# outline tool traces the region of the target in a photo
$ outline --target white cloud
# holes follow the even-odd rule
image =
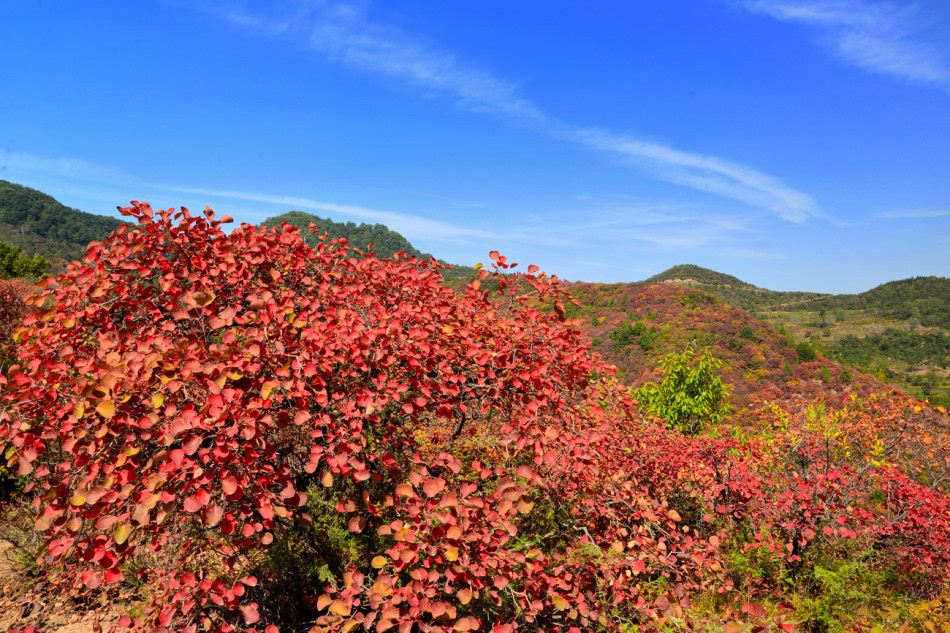
[[[579,142],[603,151],[618,153],[629,158],[645,160],[649,165],[660,169],[659,175],[662,179],[744,202],[752,206],[769,209],[784,219],[799,222],[819,213],[812,197],[786,186],[778,179],[748,167],[721,158],[677,150],[657,143],[650,143],[596,129],[572,131],[569,135]]]
[[[419,43],[398,29],[369,21],[361,5],[320,2],[304,14],[298,12],[293,18],[264,16],[233,8],[219,9],[214,12],[229,23],[256,34],[279,37],[302,43],[324,57],[357,69],[401,81],[419,88],[455,98],[462,106],[511,117],[550,136],[633,160],[642,168],[662,180],[741,202],[770,211],[787,220],[798,222],[820,213],[812,197],[785,185],[778,179],[749,167],[721,158],[679,150],[659,143],[642,141],[619,133],[569,124],[556,119],[521,95],[517,85],[464,63],[451,53]]]
[[[212,197],[244,200],[279,205],[297,210],[312,210],[333,213],[335,219],[341,215],[385,224],[389,229],[399,232],[408,239],[427,239],[442,240],[458,238],[473,238],[497,240],[514,238],[508,235],[454,225],[443,221],[433,220],[417,215],[378,210],[359,206],[320,201],[307,198],[236,191],[170,186],[155,186],[166,190]]]
[[[875,214],[875,217],[887,219],[923,219],[943,217],[950,217],[950,211],[942,211],[937,210],[933,211],[920,211],[898,212],[888,212]]]
[[[26,172],[36,172],[55,175],[62,177],[100,182],[106,182],[127,179],[127,175],[120,170],[97,163],[81,159],[64,157],[48,157],[19,152],[0,151],[0,172],[5,171],[10,168]]]
[[[900,6],[889,3],[858,0],[739,0],[739,5],[752,12],[763,14],[782,21],[801,23],[821,30],[834,55],[846,62],[870,72],[894,76],[917,83],[950,89],[950,62],[946,51],[924,38],[919,8],[913,5]]]

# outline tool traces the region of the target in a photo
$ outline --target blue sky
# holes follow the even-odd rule
[[[950,4],[943,0],[886,3],[867,0],[644,0],[640,2],[237,2],[64,2],[10,2],[0,33],[0,178],[43,190],[70,206],[107,215],[134,198],[161,207],[211,208],[251,224],[294,208],[341,221],[384,222],[420,248],[450,262],[472,265],[494,250],[567,279],[610,282],[639,280],[679,263],[701,264],[771,289],[859,292],[886,281],[917,275],[950,275]]]

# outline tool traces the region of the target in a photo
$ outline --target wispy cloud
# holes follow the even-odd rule
[[[920,84],[932,85],[950,89],[950,60],[946,51],[926,39],[920,8],[914,5],[897,5],[885,2],[871,2],[863,0],[738,0],[737,4],[750,11],[788,22],[800,23],[820,30],[833,54],[848,63],[870,72],[899,77]]]
[[[919,211],[897,212],[888,212],[875,214],[875,217],[887,219],[923,219],[943,217],[950,217],[950,210],[935,210],[933,211]]]
[[[820,213],[812,197],[786,185],[779,179],[747,166],[718,157],[680,150],[660,143],[641,140],[620,133],[563,122],[550,115],[522,95],[518,85],[465,63],[449,52],[421,43],[397,28],[369,20],[364,5],[322,2],[286,15],[257,14],[232,6],[216,8],[213,12],[231,24],[254,34],[285,39],[307,47],[326,59],[414,86],[426,92],[451,97],[464,107],[506,116],[550,136],[596,150],[621,156],[659,179],[768,210],[787,220],[798,222]]]
[[[472,238],[496,240],[518,239],[510,234],[496,233],[480,229],[460,226],[438,220],[434,220],[417,215],[379,210],[359,206],[320,201],[309,198],[227,190],[154,185],[165,190],[211,197],[251,201],[282,206],[290,209],[320,211],[334,214],[335,219],[340,215],[384,224],[389,228],[400,233],[408,239],[426,239],[443,240],[463,238]]]
[[[662,168],[658,175],[665,180],[747,203],[752,206],[768,209],[787,220],[799,222],[819,213],[816,204],[811,196],[784,185],[779,179],[740,164],[717,157],[682,151],[661,144],[647,142],[597,129],[568,130],[565,135],[579,142],[599,150],[616,153],[631,159],[644,161],[648,168]]]
[[[27,172],[36,172],[69,178],[99,182],[113,182],[129,177],[120,170],[83,159],[64,157],[48,157],[19,152],[0,151],[0,173],[12,169]]]
[[[462,246],[468,254],[474,244],[478,253],[496,247],[517,248],[527,246],[592,249],[616,247],[650,249],[654,252],[680,252],[684,249],[701,249],[734,241],[741,236],[754,233],[749,215],[715,215],[705,205],[657,202],[624,195],[598,194],[582,197],[579,204],[541,214],[518,213],[519,222],[506,224],[502,232],[431,219],[419,213],[406,213],[325,201],[306,197],[233,190],[148,183],[139,177],[105,165],[81,159],[48,157],[24,153],[0,155],[0,166],[9,165],[25,175],[33,171],[70,180],[62,192],[105,201],[107,205],[127,202],[129,194],[142,201],[164,198],[166,204],[176,204],[169,194],[200,196],[198,202],[231,214],[243,221],[260,222],[263,218],[293,209],[325,214],[335,221],[350,219],[382,223],[424,248],[425,243],[451,248]],[[257,203],[272,208],[235,208],[233,200]],[[459,261],[450,254],[441,254],[446,260]],[[624,262],[618,269],[629,270],[630,262]]]
[[[543,222],[539,219],[536,223],[540,231],[550,230],[569,235],[584,235],[593,244],[635,244],[651,246],[663,251],[701,248],[733,240],[742,235],[753,233],[748,217],[710,214],[703,206],[637,202],[631,203],[587,205],[558,213],[559,217],[575,219]]]

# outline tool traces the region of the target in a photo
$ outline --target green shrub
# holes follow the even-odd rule
[[[697,355],[689,344],[684,352],[668,354],[661,363],[666,376],[659,385],[648,383],[637,389],[634,395],[645,409],[669,422],[670,427],[691,434],[698,434],[711,425],[718,423],[729,410],[728,390],[717,374],[722,365],[721,361],[713,357],[708,349]]]
[[[651,327],[648,331],[642,333],[638,339],[638,344],[642,351],[646,352],[652,350],[655,344],[659,332],[655,327]]]
[[[647,331],[646,325],[641,321],[637,321],[632,323],[626,323],[622,324],[616,328],[609,334],[609,338],[613,341],[615,346],[620,348],[628,346],[638,337],[644,335]]]
[[[795,350],[798,355],[800,362],[810,362],[815,360],[817,356],[817,353],[814,347],[808,343],[804,341],[795,346]]]

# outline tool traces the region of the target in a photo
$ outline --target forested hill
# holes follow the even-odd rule
[[[400,234],[381,224],[356,224],[352,222],[341,223],[299,211],[291,211],[268,219],[263,222],[263,226],[276,227],[285,222],[301,229],[304,241],[312,246],[317,246],[320,234],[326,233],[330,239],[346,238],[349,242],[349,246],[365,251],[370,243],[379,258],[391,257],[397,252],[402,251],[408,255],[426,259],[430,257],[416,249]],[[315,226],[316,234],[307,228],[312,222]]]
[[[950,278],[933,276],[912,278],[886,283],[860,294],[826,296],[815,303],[827,310],[870,310],[882,318],[897,320],[915,319],[923,326],[950,329]]]
[[[730,275],[694,265],[678,265],[645,280],[646,283],[670,283],[706,291],[734,306],[749,310],[774,309],[788,303],[798,303],[814,300],[827,295],[811,292],[782,292],[760,288]]]
[[[120,219],[88,213],[64,206],[50,196],[39,191],[0,179],[0,242],[19,248],[28,256],[39,255],[53,263],[54,271],[62,270],[66,262],[80,258],[91,241],[103,241],[122,223]]]
[[[414,256],[427,261],[431,256],[416,249],[405,237],[382,224],[348,223],[337,222],[299,211],[291,211],[265,220],[262,224],[267,227],[276,227],[285,222],[301,229],[304,241],[314,247],[319,241],[319,236],[326,233],[330,239],[347,238],[350,247],[366,251],[368,245],[372,243],[374,251],[379,258],[388,258],[401,251],[410,256]],[[453,268],[443,271],[443,275],[452,286],[459,286],[476,273],[473,268],[453,265]],[[308,228],[311,223],[315,225],[316,233]]]
[[[691,264],[674,266],[645,280],[646,283],[679,282],[685,285],[689,284],[708,285],[727,287],[757,289],[756,287],[733,276]]]

